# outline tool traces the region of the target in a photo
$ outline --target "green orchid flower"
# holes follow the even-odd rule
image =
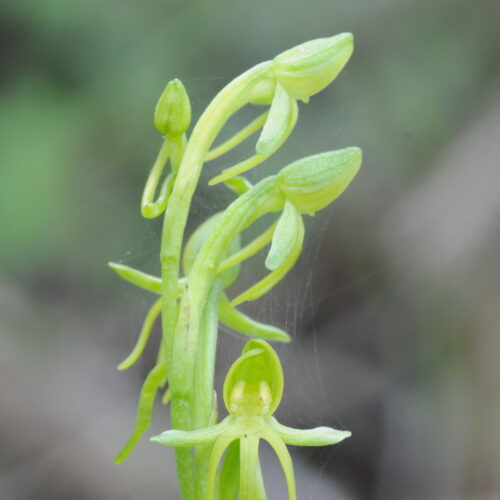
[[[289,500],[296,500],[296,489],[292,461],[286,445],[307,446],[321,446],[335,444],[351,436],[351,432],[322,427],[306,430],[290,428],[279,423],[273,416],[282,398],[284,382],[281,364],[275,351],[264,340],[251,340],[245,346],[240,357],[236,360],[227,373],[223,389],[224,402],[229,415],[218,424],[191,431],[170,430],[151,438],[152,441],[168,446],[180,447],[211,446],[208,470],[207,500],[215,499],[219,465],[225,452],[235,441],[239,441],[239,500],[251,500],[264,497],[259,462],[259,440],[264,439],[274,449],[283,469],[288,488]],[[235,479],[220,473],[220,490],[225,491],[226,484]]]
[[[259,439],[267,440],[276,452],[284,469],[291,499],[295,498],[295,486],[291,461],[286,445],[330,445],[345,438],[349,433],[326,428],[303,431],[282,426],[272,416],[283,395],[283,379],[281,366],[275,353],[263,339],[289,342],[290,336],[278,328],[255,321],[237,309],[238,304],[260,298],[282,280],[300,256],[305,236],[304,215],[313,215],[338,197],[349,184],[361,165],[361,151],[355,147],[302,158],[254,185],[240,175],[263,163],[283,145],[295,128],[299,113],[299,101],[305,102],[332,82],[350,58],[353,48],[353,38],[350,32],[301,44],[251,68],[230,82],[217,94],[198,119],[187,137],[191,121],[191,104],[183,84],[178,80],[170,80],[159,99],[154,114],[154,126],[163,137],[162,145],[145,184],[141,202],[141,213],[146,218],[154,218],[164,213],[160,252],[161,278],[113,262],[109,266],[127,281],[157,295],[146,316],[134,348],[118,369],[127,369],[139,359],[151,337],[153,326],[161,313],[162,335],[155,364],[147,376],[141,391],[134,430],[114,461],[119,462],[126,458],[149,426],[158,391],[163,390],[162,402],[170,402],[172,429],[155,440],[175,447],[179,484],[183,498],[190,500],[212,499],[219,489],[227,500],[234,500],[240,491],[240,500],[265,500],[266,496],[258,456]],[[258,135],[252,156],[221,171],[208,184],[224,183],[237,197],[223,212],[208,218],[186,241],[185,230],[193,197],[205,164],[235,149],[254,134]],[[234,331],[261,339],[250,341],[229,372],[224,387],[224,400],[230,415],[217,425],[217,402],[214,389],[214,374],[219,323]],[[230,301],[225,292],[237,278],[242,263],[268,246],[265,268],[270,272]],[[266,106],[262,113],[228,139],[218,142],[220,134],[236,113],[249,105]],[[269,213],[278,214],[263,232],[242,246],[240,240],[255,221]],[[218,464],[225,453],[221,471]]]

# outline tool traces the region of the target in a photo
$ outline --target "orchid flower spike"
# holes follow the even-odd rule
[[[217,481],[219,464],[225,451],[229,448],[225,460],[235,460],[234,454],[235,444],[239,443],[239,500],[249,500],[263,497],[263,486],[258,451],[260,438],[266,440],[275,451],[283,469],[288,488],[289,500],[296,500],[296,489],[292,461],[286,445],[309,446],[320,446],[336,444],[352,434],[348,431],[337,430],[327,427],[322,427],[306,430],[295,429],[282,425],[272,416],[281,401],[283,390],[283,374],[281,364],[276,353],[269,344],[262,340],[253,339],[246,344],[241,355],[233,364],[227,374],[223,389],[224,401],[229,414],[221,423],[212,426],[191,431],[170,430],[150,439],[166,446],[183,447],[190,447],[202,445],[212,445],[208,471],[208,489],[207,500],[214,500],[218,482],[222,492],[231,486],[224,483],[234,482],[235,477],[222,473]]]

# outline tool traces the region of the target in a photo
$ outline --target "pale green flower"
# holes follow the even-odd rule
[[[262,340],[251,340],[245,346],[241,355],[230,368],[226,377],[223,390],[224,400],[229,415],[218,424],[191,431],[170,430],[150,439],[167,446],[186,447],[211,445],[211,451],[208,468],[208,487],[207,500],[211,500],[215,497],[219,464],[225,451],[233,445],[233,449],[229,451],[224,460],[238,462],[238,457],[234,457],[234,444],[239,442],[239,500],[252,500],[256,498],[265,498],[265,494],[260,470],[258,450],[260,438],[267,441],[274,450],[282,466],[288,487],[289,500],[296,500],[296,488],[292,461],[286,445],[307,446],[320,446],[336,444],[352,434],[348,431],[342,431],[327,427],[320,427],[307,430],[295,429],[282,425],[272,416],[281,401],[283,390],[283,372],[278,356],[268,343]],[[236,480],[235,474],[221,473],[220,486],[222,491],[233,487]],[[225,464],[226,469],[232,465]]]

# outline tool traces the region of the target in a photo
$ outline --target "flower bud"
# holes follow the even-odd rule
[[[173,136],[178,136],[184,133],[189,127],[191,119],[191,110],[190,101],[184,86],[180,80],[174,79],[167,84],[156,105],[154,115],[154,126],[161,134]]]
[[[333,201],[344,191],[360,168],[362,157],[362,151],[356,147],[350,147],[340,150],[327,152],[297,160],[280,171],[278,175],[278,186],[283,195],[302,213],[312,215],[317,211],[323,208]]]
[[[286,89],[292,98],[306,100],[326,87],[334,80],[350,58],[353,51],[353,37],[351,33],[342,33],[332,37],[313,40],[299,45],[280,54],[273,61],[274,72],[277,78]]]

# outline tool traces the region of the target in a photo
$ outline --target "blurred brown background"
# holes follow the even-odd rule
[[[118,280],[105,266],[112,259],[157,273],[160,222],[142,220],[138,209],[143,183],[161,140],[152,126],[152,109],[167,80],[178,77],[186,84],[196,118],[220,87],[249,67],[305,40],[351,30],[357,46],[351,62],[333,85],[302,107],[298,128],[272,161],[250,173],[254,181],[303,155],[357,144],[364,149],[364,166],[349,190],[330,208],[307,220],[307,244],[296,270],[271,294],[244,309],[287,330],[295,336],[293,344],[280,349],[286,372],[285,400],[279,413],[285,424],[307,427],[322,424],[353,430],[353,437],[334,448],[295,450],[300,499],[489,500],[500,498],[500,64],[500,3],[496,0],[371,0],[138,1],[2,0],[0,14],[0,498],[7,500],[178,500],[172,452],[144,441],[124,464],[115,467],[111,461],[132,428],[139,387],[152,362],[153,350],[125,375],[114,370],[132,346],[151,297]],[[231,197],[223,187],[209,190],[204,182],[222,167],[246,154],[241,152],[206,168],[192,214],[195,222],[227,204]],[[217,384],[245,339],[223,331],[221,335]],[[250,284],[262,270],[262,255],[242,274],[240,287]],[[268,448],[262,450],[267,477],[274,480],[279,469]],[[159,407],[149,436],[168,427],[165,409]],[[277,481],[270,499],[285,498],[282,484]]]

